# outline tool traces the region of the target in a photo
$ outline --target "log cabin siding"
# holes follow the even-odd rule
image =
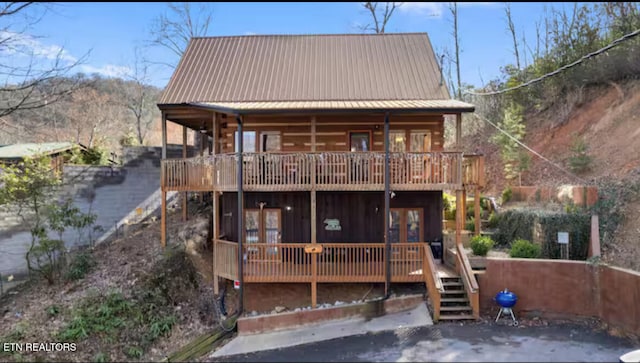
[[[383,131],[384,115],[339,114],[333,115],[316,115],[316,151],[349,151],[348,131],[370,131],[372,135],[371,145],[372,151],[384,151],[384,136]],[[281,136],[281,152],[311,152],[311,116],[292,116],[288,115],[268,116],[250,116],[243,117],[244,131],[256,131],[256,137],[262,131],[279,131]],[[431,132],[432,151],[442,151],[444,143],[444,115],[390,115],[390,131],[405,130],[408,139],[408,133],[412,130],[427,130]],[[235,148],[234,134],[237,129],[236,120],[228,115],[221,123],[219,138],[223,153],[234,152]],[[256,147],[260,147],[257,140]]]

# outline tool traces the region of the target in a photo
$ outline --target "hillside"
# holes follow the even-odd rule
[[[522,185],[588,184],[600,186],[600,198],[608,203],[604,209],[613,216],[601,221],[601,226],[620,216],[620,223],[616,231],[601,230],[604,259],[614,265],[640,270],[640,231],[636,223],[640,218],[640,141],[640,80],[632,80],[624,82],[595,86],[575,91],[545,111],[525,113],[526,134],[522,142],[568,172],[564,172],[533,154],[530,168],[522,174]],[[486,155],[486,169],[489,184],[485,193],[498,197],[508,184],[504,176],[501,157],[497,146],[489,141],[492,134],[496,132],[492,126],[484,125],[479,132],[465,138],[465,145],[477,145],[477,150]],[[583,140],[587,147],[586,152],[591,158],[590,169],[572,176],[569,160],[575,153],[571,147],[576,140]]]

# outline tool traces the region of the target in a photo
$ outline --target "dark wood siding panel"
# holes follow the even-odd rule
[[[270,193],[245,192],[244,199],[245,208],[259,208],[261,202],[265,202],[264,208],[277,208],[281,209],[282,236],[281,243],[309,243],[311,239],[310,234],[310,194],[304,192]],[[228,240],[237,241],[237,193],[224,193],[222,196],[222,210],[221,233],[226,233]],[[288,211],[287,207],[291,207]]]
[[[377,192],[317,192],[317,242],[322,243],[342,242],[351,243],[384,243],[384,202],[383,193]],[[340,221],[341,231],[334,231],[326,230],[325,219],[336,219]]]

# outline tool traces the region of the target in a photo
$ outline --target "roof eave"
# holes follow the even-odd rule
[[[331,113],[382,113],[387,112],[397,114],[426,113],[469,113],[475,111],[475,106],[430,108],[312,108],[268,109],[261,108],[249,109],[235,109],[216,105],[197,103],[183,103],[179,104],[157,104],[161,110],[165,109],[169,109],[173,107],[190,107],[218,112],[236,116],[242,115],[255,114],[267,115],[271,114],[310,113],[320,114]]]

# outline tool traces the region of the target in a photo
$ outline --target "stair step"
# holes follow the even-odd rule
[[[443,311],[470,311],[473,309],[469,306],[441,306],[440,309],[441,313]]]
[[[440,302],[443,303],[454,303],[458,302],[462,303],[470,301],[466,297],[464,298],[441,298]]]
[[[442,285],[446,287],[447,286],[461,286],[464,284],[461,282],[442,282]]]
[[[465,292],[465,290],[444,290],[444,292],[440,295],[453,294],[464,294]]]
[[[439,321],[440,320],[475,320],[472,315],[468,314],[456,314],[448,315],[444,314],[446,315],[440,315]]]

